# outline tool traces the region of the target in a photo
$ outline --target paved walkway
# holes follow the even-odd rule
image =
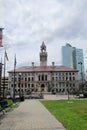
[[[66,100],[64,99],[68,100],[68,95],[57,95],[59,94],[54,95],[50,94],[51,95],[46,94],[48,95],[44,95],[44,99],[47,100],[59,100],[63,99]],[[71,99],[74,99],[76,97],[72,95],[69,95],[70,100]]]
[[[40,102],[39,100],[34,100],[35,99],[31,100],[25,100],[25,101],[20,103],[19,107],[11,111],[6,113],[6,114],[2,116],[2,119],[0,116],[0,130],[65,130],[65,129],[60,122],[57,121],[49,112]]]

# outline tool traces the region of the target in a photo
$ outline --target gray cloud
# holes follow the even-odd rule
[[[78,47],[78,43],[81,47],[82,41],[83,40],[85,40],[85,45],[87,38],[87,23],[86,25],[87,17],[87,10],[86,6],[87,4],[87,0],[71,0],[73,1],[67,0],[43,0],[45,1],[37,0],[18,0],[14,1],[10,0],[0,0],[0,27],[4,27],[4,37],[3,42],[4,40],[4,46],[6,46],[8,50],[11,60],[13,57],[14,53],[17,53],[19,64],[24,61],[24,62],[29,60],[27,59],[33,60],[31,59],[35,60],[38,58],[33,59],[34,55],[39,56],[35,54],[38,53],[39,46],[40,46],[42,41],[44,40],[49,47],[51,49],[48,49],[49,53],[49,62],[51,62],[54,58],[57,62],[61,61],[61,55],[60,53],[60,57],[56,58],[57,53],[60,52],[61,54],[61,46],[65,44],[65,42],[69,42],[68,41],[72,43],[72,47],[74,45],[73,41],[75,42],[77,47]],[[9,62],[8,65],[12,67],[13,62]],[[86,46],[82,46],[83,50]],[[29,58],[26,58],[28,54]],[[23,53],[25,53],[25,57],[24,55]],[[58,48],[56,47],[59,46]]]

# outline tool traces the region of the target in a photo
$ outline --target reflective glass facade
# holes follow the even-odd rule
[[[84,65],[83,50],[82,49],[78,49],[74,47],[73,47],[69,44],[67,43],[66,45],[62,47],[62,62],[64,66],[70,67],[78,70],[79,71],[78,74],[78,78],[80,81],[83,77],[83,80],[85,78],[84,73]],[[82,74],[81,76],[81,72],[82,70]],[[78,64],[81,63],[83,64]]]

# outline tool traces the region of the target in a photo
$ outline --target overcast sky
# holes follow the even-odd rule
[[[17,66],[25,65],[31,65],[31,62],[35,62],[36,65],[39,65],[39,57],[40,47],[42,43],[42,41],[44,41],[47,47],[48,57],[48,65],[50,65],[53,60],[57,65],[61,65],[62,63],[61,51],[61,47],[67,43],[70,43],[72,46],[83,49],[84,56],[84,60],[85,68],[87,68],[87,0],[0,0],[0,27],[4,27],[3,36],[3,43],[4,47],[0,49],[0,58],[2,58],[3,60],[4,50],[6,48],[9,59],[8,63],[7,61],[6,69],[9,70],[13,69],[14,61],[14,56],[16,53],[17,61]]]

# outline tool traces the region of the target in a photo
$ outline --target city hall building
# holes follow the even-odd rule
[[[10,89],[15,89],[15,94],[18,94],[21,88],[21,93],[22,91],[25,95],[28,94],[30,93],[28,92],[39,92],[48,93],[46,92],[54,93],[67,94],[67,90],[68,91],[71,93],[76,92],[78,89],[78,71],[74,69],[63,66],[55,66],[55,64],[56,63],[52,62],[52,65],[48,66],[47,63],[47,57],[48,55],[46,51],[46,46],[44,42],[42,42],[42,44],[40,48],[40,55],[39,53],[40,59],[40,66],[35,66],[34,62],[33,61],[31,66],[23,67],[22,67],[15,69],[15,77],[14,74],[14,70],[8,72],[9,74],[9,83]],[[15,82],[14,80],[15,78]],[[58,59],[58,56],[57,57]]]

